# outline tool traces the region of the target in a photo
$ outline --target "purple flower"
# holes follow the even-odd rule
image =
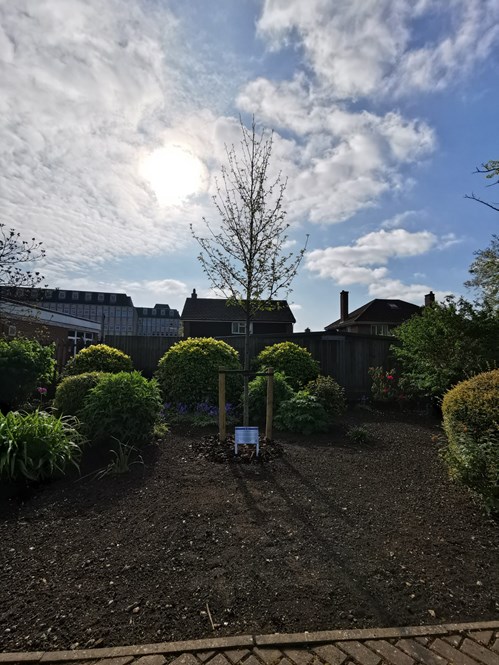
[[[42,396],[47,394],[47,388],[43,387],[37,387],[37,389],[38,393]]]

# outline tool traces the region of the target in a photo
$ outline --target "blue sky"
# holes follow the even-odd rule
[[[149,0],[0,0],[0,203],[4,223],[44,242],[47,257],[42,269],[52,287],[128,292],[143,307],[162,301],[179,310],[194,287],[200,295],[212,295],[197,259],[198,249],[189,232],[190,223],[202,234],[203,218],[218,221],[211,199],[226,145],[239,144],[238,116],[247,123],[253,113],[260,124],[275,131],[272,168],[288,177],[285,203],[291,247],[298,250],[309,233],[308,249],[290,298],[299,329],[320,329],[338,317],[340,290],[349,290],[351,309],[375,297],[399,298],[420,304],[430,288],[441,298],[450,293],[472,297],[463,286],[475,250],[486,247],[499,226],[497,213],[463,197],[471,192],[497,202],[499,196],[473,168],[485,161],[499,158],[497,119],[499,112],[499,3],[495,0]]]

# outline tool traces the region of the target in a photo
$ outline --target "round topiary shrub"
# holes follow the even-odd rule
[[[84,431],[90,440],[96,443],[109,441],[114,438],[124,444],[129,444],[134,446],[143,444],[150,440],[154,426],[159,419],[162,403],[159,388],[155,380],[148,381],[138,371],[113,374],[102,374],[97,384],[90,391],[84,401],[84,406],[80,413]]]
[[[54,345],[44,346],[35,340],[20,338],[15,338],[11,340],[0,339],[0,402],[10,407],[17,407],[30,397],[37,387],[44,387],[53,381],[55,368],[54,351]]]
[[[101,378],[106,373],[100,372],[87,372],[81,374],[65,377],[59,384],[56,389],[53,406],[58,413],[68,415],[79,416],[84,404],[84,400],[91,389],[95,387]]]
[[[331,377],[321,375],[314,380],[308,383],[305,390],[311,395],[315,396],[319,402],[323,405],[327,413],[333,418],[341,416],[345,412],[346,406],[345,393],[343,388]]]
[[[285,375],[289,384],[294,390],[298,390],[302,388],[310,381],[315,379],[319,373],[319,363],[315,361],[309,351],[302,347],[292,342],[282,342],[265,348],[259,353],[256,359],[257,367],[262,368],[271,367]]]
[[[63,376],[75,375],[90,372],[103,372],[116,373],[124,371],[132,372],[133,368],[131,357],[119,350],[104,344],[98,344],[83,349],[67,362],[63,372]]]
[[[226,343],[212,338],[190,338],[174,344],[164,355],[159,362],[156,374],[160,385],[164,400],[174,404],[182,404],[192,407],[200,403],[218,404],[218,372],[220,367],[231,369],[241,369],[238,353]],[[238,399],[242,384],[242,374],[226,374],[226,400],[232,404]]]
[[[309,434],[316,432],[323,432],[328,430],[330,425],[330,419],[323,406],[317,398],[304,391],[299,391],[288,400],[282,403],[274,420],[275,427],[278,429]]]
[[[445,394],[442,405],[443,422],[449,445],[443,454],[448,465],[451,476],[461,481],[478,494],[487,510],[494,513],[499,512],[499,369],[479,374],[472,378],[458,384]]]
[[[267,376],[258,376],[249,383],[249,408],[250,416],[255,422],[264,423],[266,418],[267,380]],[[275,372],[273,384],[273,408],[275,413],[283,402],[290,399],[294,394],[292,389],[287,382],[285,376],[279,372]]]

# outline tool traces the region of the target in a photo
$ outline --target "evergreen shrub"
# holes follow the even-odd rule
[[[64,376],[74,375],[91,372],[103,372],[116,373],[124,371],[132,372],[133,368],[133,364],[130,356],[119,350],[104,344],[96,344],[83,349],[67,362],[63,372]]]
[[[289,384],[295,391],[301,389],[309,382],[317,378],[319,371],[319,363],[315,361],[308,350],[290,341],[275,344],[264,348],[257,356],[256,361],[258,368],[263,369],[270,367],[279,372],[285,375],[286,379]]]
[[[444,428],[449,444],[443,454],[448,465],[451,477],[458,479],[477,494],[488,512],[495,513],[499,512],[499,369],[482,373],[458,384],[444,395],[442,406]]]

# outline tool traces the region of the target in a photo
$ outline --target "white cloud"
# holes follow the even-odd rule
[[[369,295],[380,298],[396,298],[408,300],[420,300],[432,287],[422,284],[404,284],[400,280],[391,278],[387,265],[390,259],[422,255],[439,246],[439,240],[436,235],[428,231],[411,232],[401,229],[386,230],[382,229],[365,235],[357,239],[352,245],[332,247],[314,250],[306,254],[305,264],[307,269],[318,274],[322,278],[329,278],[341,286],[360,284],[368,286]],[[439,297],[446,295],[439,292]]]
[[[381,227],[384,229],[393,229],[402,226],[402,224],[406,224],[409,219],[417,216],[422,213],[419,211],[409,210],[401,213],[397,214],[381,223]]]
[[[265,0],[258,27],[261,36],[267,39],[272,49],[287,47],[295,39],[300,44],[306,63],[313,71],[321,87],[335,99],[342,99],[410,93],[414,91],[442,89],[450,85],[461,76],[468,74],[475,64],[490,57],[499,40],[499,6],[496,0],[438,0],[414,2],[410,0],[310,0],[306,4],[300,0]],[[423,40],[418,30],[426,23],[432,26],[432,38]]]

